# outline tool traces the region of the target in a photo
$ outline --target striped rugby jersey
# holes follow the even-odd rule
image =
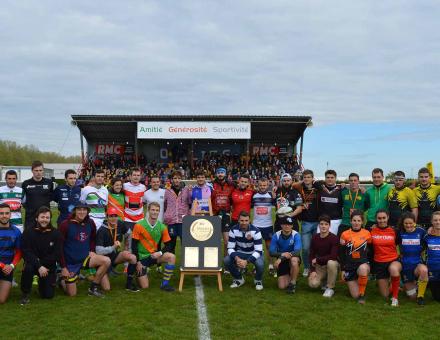
[[[22,188],[16,186],[13,188],[9,188],[7,185],[0,187],[0,203],[4,203],[8,204],[11,210],[11,216],[10,223],[18,226],[22,226],[22,217],[21,213],[22,201]]]
[[[262,237],[261,233],[258,228],[251,224],[249,226],[246,230],[243,231],[238,224],[233,226],[229,232],[228,250],[228,254],[233,258],[240,254],[238,253],[244,254],[251,255],[248,260],[253,263],[263,254]]]
[[[132,184],[131,182],[123,183],[123,189],[125,196],[125,221],[132,222],[136,222],[144,218],[143,203],[143,197],[146,190],[145,185],[140,183],[136,185]]]
[[[80,202],[87,204],[91,209],[89,215],[91,219],[95,222],[96,230],[100,228],[103,222],[106,217],[106,209],[108,202],[108,189],[102,185],[99,189],[93,186],[85,186],[81,191]]]

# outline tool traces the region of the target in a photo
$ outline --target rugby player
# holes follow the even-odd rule
[[[105,175],[103,170],[96,170],[94,177],[92,182],[81,190],[80,202],[87,205],[90,209],[88,216],[92,219],[97,231],[100,228],[106,216],[105,214],[105,210],[108,203],[108,189],[104,185],[104,179]]]
[[[431,183],[432,178],[429,169],[423,166],[418,172],[418,186],[413,189],[418,203],[418,215],[417,224],[425,229],[425,230],[429,228],[431,224],[431,216],[436,209],[436,200],[440,193],[440,186]],[[437,207],[438,210],[440,207]]]
[[[155,202],[159,203],[160,207],[160,212],[158,218],[159,221],[163,222],[164,210],[165,190],[166,189],[160,188],[160,182],[161,184],[160,178],[158,175],[155,175],[151,176],[150,181],[151,188],[146,191],[143,197],[143,201],[147,207],[150,203]]]
[[[426,261],[428,269],[429,277],[429,285],[432,295],[433,299],[440,302],[440,212],[434,212],[431,219],[432,227],[424,239],[424,244],[426,249],[427,261]]]
[[[0,187],[0,204],[4,203],[8,204],[11,210],[11,214],[10,223],[14,225],[23,233],[23,226],[21,210],[22,206],[22,188],[16,185],[17,181],[17,174],[15,170],[8,170],[5,174],[6,185]]]
[[[367,230],[371,230],[371,228],[376,222],[376,212],[381,209],[388,211],[388,194],[392,187],[387,183],[384,182],[384,177],[383,170],[379,168],[372,169],[372,176],[373,186],[367,189],[365,196],[365,207],[367,211],[367,221],[365,227]]]
[[[211,198],[212,192],[212,187],[206,183],[206,176],[204,170],[200,170],[196,172],[196,185],[192,189],[191,197],[192,205],[191,211],[192,215],[213,215]]]
[[[74,185],[76,184],[77,176],[76,172],[72,169],[65,170],[65,184],[57,186],[54,191],[53,199],[58,205],[59,215],[57,221],[57,226],[63,221],[68,218],[73,209],[79,201],[81,193],[81,187]]]
[[[338,230],[338,237],[340,238],[341,234],[346,230],[350,229],[351,214],[354,210],[358,210],[363,212],[365,209],[365,192],[360,188],[359,183],[359,175],[355,173],[351,173],[348,178],[349,182],[349,188],[345,187],[342,191],[343,211],[342,218],[342,222]]]
[[[414,215],[417,221],[418,208],[418,204],[417,199],[413,190],[405,186],[405,173],[402,171],[396,171],[394,174],[394,187],[390,189],[387,197],[390,216],[389,224],[396,228],[400,218],[402,214],[406,211],[411,211]]]
[[[292,187],[292,178],[290,174],[284,173],[281,177],[281,187],[276,188],[275,186],[273,189],[273,193],[275,198],[277,211],[281,208],[285,207],[289,207],[293,210],[290,215],[293,219],[294,224],[293,229],[297,231],[299,230],[298,218],[301,213],[303,209],[303,200],[299,192]],[[281,227],[278,221],[278,214],[275,219],[274,226],[274,232],[281,230]]]

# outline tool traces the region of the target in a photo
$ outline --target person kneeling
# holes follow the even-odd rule
[[[102,278],[107,271],[111,263],[109,258],[95,253],[96,231],[96,227],[93,221],[89,216],[90,209],[86,204],[78,203],[73,210],[70,219],[66,220],[60,225],[59,229],[62,235],[62,250],[60,264],[62,268],[61,275],[63,279],[62,284],[66,294],[69,296],[76,296],[77,292],[76,282],[81,269],[85,269],[96,268],[96,274],[91,282],[88,291],[89,296],[104,297],[104,294],[98,289]]]
[[[43,206],[36,212],[36,226],[33,228],[27,228],[24,232],[22,238],[22,248],[24,261],[24,265],[21,280],[21,284],[22,298],[20,304],[25,305],[30,302],[29,296],[31,292],[34,274],[38,276],[38,287],[41,298],[50,299],[54,298],[56,278],[56,263],[60,261],[61,255],[61,233],[56,229],[54,229],[51,223],[51,210],[47,207]]]
[[[110,270],[117,265],[125,262],[129,262],[129,264],[137,264],[136,256],[132,254],[127,250],[119,251],[123,236],[127,238],[130,233],[130,230],[127,225],[118,219],[118,210],[113,207],[109,207],[107,211],[107,221],[105,221],[97,233],[96,248],[96,253],[99,255],[103,255],[109,258],[111,262]],[[139,291],[132,279],[132,275],[127,275],[127,279],[126,288],[128,291],[137,292]],[[101,286],[103,290],[108,291],[111,289],[108,272],[106,273],[101,280]]]
[[[323,296],[330,298],[334,295],[334,289],[338,273],[339,264],[337,260],[339,247],[338,237],[329,231],[330,229],[331,221],[330,217],[326,215],[319,216],[319,234],[314,234],[311,241],[310,252],[309,256],[311,273],[309,274],[308,283],[311,288],[315,288],[322,287],[324,279],[327,282]]]
[[[129,264],[127,274],[127,282],[132,279],[135,272],[137,273],[138,281],[141,288],[145,289],[149,287],[149,282],[147,274],[147,268],[154,265],[159,264],[166,263],[161,285],[161,289],[168,292],[172,292],[175,290],[169,283],[175,267],[175,255],[171,252],[172,242],[166,226],[158,220],[160,209],[160,205],[156,202],[151,202],[148,207],[148,218],[138,221],[134,226],[132,238],[132,252],[136,258],[136,264]],[[162,241],[165,247],[160,251],[158,247]]]
[[[274,264],[277,271],[278,281],[278,287],[281,289],[286,289],[287,294],[293,294],[296,290],[296,284],[299,272],[299,269],[301,261],[300,255],[301,249],[301,239],[300,234],[293,229],[294,222],[292,217],[287,216],[279,218],[279,223],[281,227],[281,230],[275,233],[272,238],[269,250],[271,257],[276,257],[277,259]]]
[[[250,223],[250,215],[245,211],[241,211],[239,215],[238,224],[234,225],[229,231],[228,244],[228,255],[224,259],[225,268],[229,270],[233,278],[233,282],[230,287],[233,288],[237,288],[243,285],[245,281],[242,275],[248,264],[251,263],[255,265],[256,273],[254,282],[256,290],[261,291],[263,288],[262,280],[264,269],[264,264],[262,238],[260,230]]]

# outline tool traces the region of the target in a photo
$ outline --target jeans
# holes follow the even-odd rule
[[[233,278],[236,279],[240,279],[242,278],[242,274],[239,267],[237,265],[235,259],[228,255],[224,258],[224,262],[225,266],[230,272]],[[257,281],[261,281],[263,276],[264,270],[264,260],[263,256],[260,256],[254,263],[256,271],[255,280]],[[251,256],[250,254],[238,253],[238,257],[242,259],[246,260]]]
[[[311,240],[314,233],[315,233],[318,226],[318,222],[313,222],[303,221],[301,227],[301,233],[302,253],[302,257],[305,269],[309,269],[310,266],[309,255]]]

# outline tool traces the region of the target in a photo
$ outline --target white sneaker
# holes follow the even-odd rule
[[[334,290],[330,288],[327,288],[323,294],[323,297],[331,298],[334,294]]]
[[[304,267],[303,274],[302,273],[303,277],[308,277],[309,275],[309,269],[305,268]]]
[[[391,298],[391,306],[394,307],[398,307],[399,305],[398,299],[394,298]]]
[[[237,288],[241,286],[245,283],[245,281],[242,277],[242,279],[234,279],[232,285],[231,283],[230,288]]]
[[[255,281],[255,288],[258,292],[259,291],[263,290],[263,286],[262,281]]]

